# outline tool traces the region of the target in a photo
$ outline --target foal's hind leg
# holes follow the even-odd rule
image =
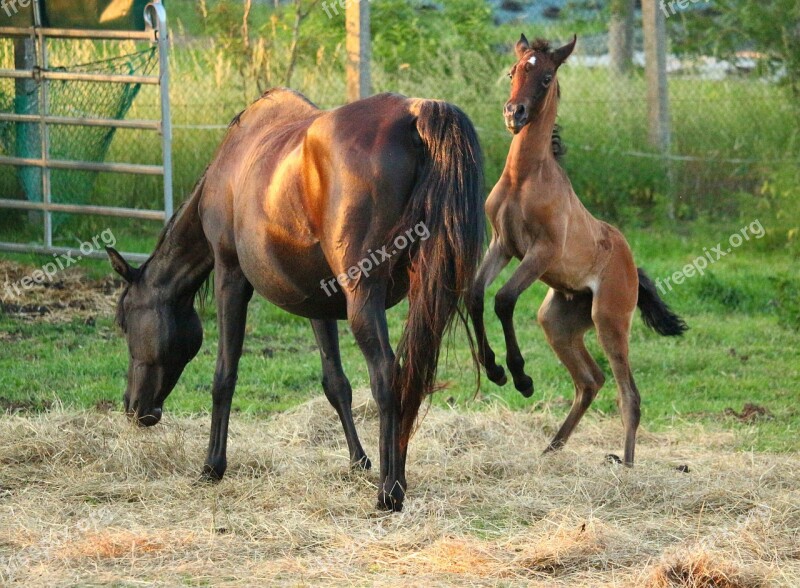
[[[545,450],[547,452],[560,449],[568,439],[603,385],[605,380],[601,370],[584,345],[584,334],[592,326],[591,311],[592,296],[580,294],[569,300],[562,294],[550,289],[538,312],[538,318],[550,345],[569,372],[573,380],[575,388],[575,397],[569,413],[556,435]]]
[[[473,287],[467,299],[468,310],[474,327],[478,348],[480,362],[485,367],[489,380],[501,386],[505,384],[507,380],[504,369],[496,363],[496,356],[489,343],[486,335],[484,321],[484,306],[485,290],[496,278],[502,270],[508,263],[510,259],[503,251],[497,240],[493,239],[478,270]]]
[[[632,316],[636,303],[636,291],[632,289],[639,287],[634,275],[634,279],[625,281],[620,284],[603,284],[593,300],[592,318],[597,329],[598,339],[611,365],[618,388],[618,396],[617,400],[625,432],[624,464],[629,466],[633,465],[637,430],[640,419],[640,395],[635,383],[629,363],[628,354],[629,349],[628,340]],[[624,288],[628,284],[633,284],[633,288]]]
[[[352,389],[349,381],[343,371],[339,348],[338,325],[336,320],[311,320],[311,322],[320,352],[323,373],[322,382],[323,389],[327,398],[338,414],[344,430],[350,455],[351,468],[371,469],[371,463],[363,449],[356,430],[352,415]]]

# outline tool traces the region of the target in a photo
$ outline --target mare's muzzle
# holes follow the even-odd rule
[[[141,406],[138,401],[131,402],[126,394],[123,399],[126,415],[131,421],[143,427],[150,427],[156,425],[161,419],[163,411],[161,406],[155,406],[148,409]]]

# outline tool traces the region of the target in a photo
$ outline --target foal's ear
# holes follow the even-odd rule
[[[577,35],[573,35],[573,40],[569,43],[562,47],[557,49],[552,52],[552,57],[557,67],[561,65],[571,54],[575,47],[577,39]]]
[[[530,50],[530,46],[528,40],[523,33],[518,41],[515,46],[515,53],[518,59],[522,59],[526,52]]]
[[[112,247],[106,247],[106,251],[113,269],[124,279],[129,283],[132,283],[138,275],[138,270],[134,268]]]

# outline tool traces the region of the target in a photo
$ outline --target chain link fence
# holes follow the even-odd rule
[[[751,199],[771,175],[800,162],[800,107],[780,81],[758,75],[750,58],[731,65],[711,60],[668,60],[672,145],[666,158],[648,144],[646,89],[641,66],[624,76],[612,74],[602,53],[592,49],[591,40],[579,39],[578,49],[558,74],[562,92],[559,121],[568,150],[565,164],[579,196],[592,208],[611,220],[656,217],[672,206],[679,215],[734,213],[745,193]],[[223,136],[231,118],[259,95],[255,81],[245,73],[236,58],[207,39],[174,35],[171,58],[171,99],[174,134],[174,184],[176,204],[189,194]],[[387,72],[373,65],[373,90],[445,99],[458,104],[470,115],[479,131],[487,158],[487,182],[494,182],[501,171],[511,138],[502,124],[501,111],[509,90],[505,73],[513,61],[510,53],[482,60],[471,56],[431,56],[430,63],[403,64],[397,71]],[[158,207],[162,199],[161,178],[100,173],[85,188],[71,189],[66,181],[53,187],[69,191],[68,197],[81,203],[146,208]],[[318,56],[316,64],[297,68],[291,84],[323,108],[344,103],[344,54]],[[159,223],[102,218],[72,219],[60,225],[55,238],[67,243],[106,228],[113,229],[123,248],[146,251],[160,228]],[[160,156],[159,136],[135,130],[117,129],[104,157],[109,161],[156,164]],[[52,64],[71,69],[90,66],[115,57],[109,44],[84,42],[51,49]],[[159,108],[157,87],[141,87],[127,114],[128,118],[158,118]],[[32,240],[38,235],[23,215],[0,210],[0,232]],[[5,197],[25,197],[18,174],[0,169],[0,189]],[[14,68],[12,42],[0,40],[0,67]],[[100,98],[99,89],[89,89],[86,107],[90,111]],[[15,91],[12,83],[0,88],[0,100],[8,101]],[[118,50],[137,55],[146,48],[133,43]],[[4,129],[5,137],[14,135],[14,129]],[[85,106],[71,104],[72,112]]]

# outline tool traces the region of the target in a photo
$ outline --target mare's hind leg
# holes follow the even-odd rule
[[[338,324],[336,320],[311,320],[312,325],[319,349],[322,363],[322,385],[326,396],[338,414],[343,427],[350,455],[351,468],[371,469],[371,463],[363,449],[356,430],[352,415],[352,389],[349,381],[343,371],[340,354],[338,331]]]
[[[513,321],[514,310],[519,296],[543,274],[547,264],[548,249],[543,248],[536,248],[528,251],[510,279],[499,291],[495,298],[495,311],[502,324],[506,343],[507,364],[513,378],[516,389],[526,397],[530,397],[533,393],[533,381],[524,371],[525,362],[520,351]]]
[[[247,306],[253,292],[253,288],[244,276],[239,267],[227,267],[217,263],[215,267],[214,280],[215,295],[217,306],[217,318],[219,334],[218,355],[212,391],[213,406],[209,448],[203,472],[203,478],[214,480],[222,479],[227,466],[226,455],[228,428],[232,399],[237,379],[239,360],[241,356],[246,324]]]
[[[401,511],[406,489],[405,468],[405,451],[401,449],[400,439],[401,431],[401,407],[399,395],[395,395],[392,384],[395,356],[390,343],[385,310],[386,290],[384,285],[365,285],[347,293],[348,317],[353,334],[367,362],[372,393],[378,407],[380,423],[380,486],[378,496],[378,507],[396,511]]]
[[[496,356],[489,343],[486,335],[484,321],[484,306],[485,290],[496,278],[502,270],[508,263],[510,259],[503,251],[497,240],[493,239],[478,270],[473,287],[467,299],[468,310],[474,327],[478,348],[480,362],[485,367],[489,380],[501,386],[508,382],[504,369],[496,363]]]
[[[629,466],[633,465],[637,430],[640,419],[640,395],[635,383],[629,363],[628,355],[629,349],[628,341],[632,316],[636,306],[638,283],[634,274],[633,279],[618,280],[619,283],[603,282],[595,296],[592,309],[592,318],[597,330],[598,339],[611,365],[618,389],[618,396],[617,400],[625,432],[624,464]]]
[[[569,300],[562,294],[550,289],[538,313],[538,318],[550,345],[571,375],[575,388],[575,397],[569,413],[561,427],[545,450],[547,452],[560,449],[568,439],[603,385],[605,380],[601,370],[584,345],[584,334],[592,325],[591,310],[592,298],[591,294],[579,294]]]

